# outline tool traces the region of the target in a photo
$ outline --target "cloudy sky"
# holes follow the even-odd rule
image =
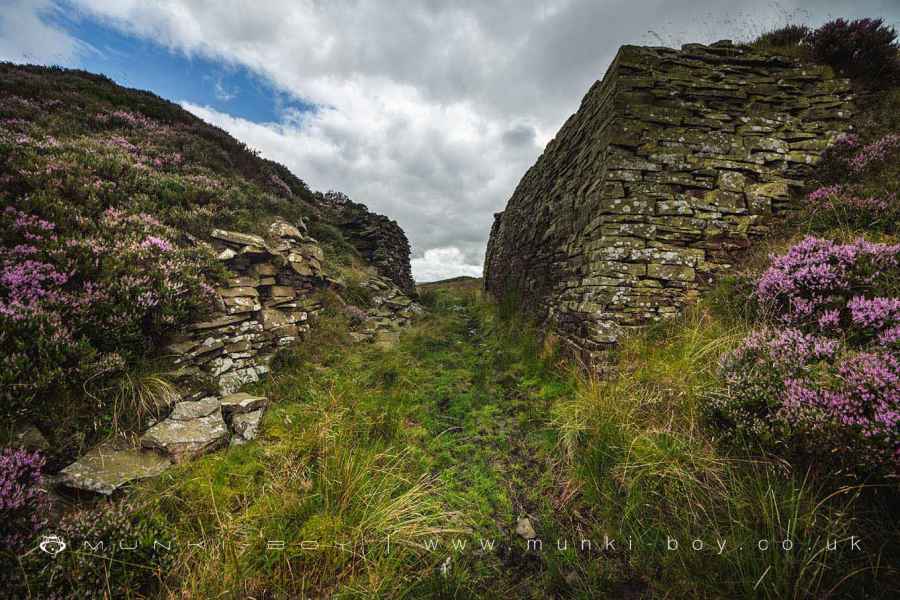
[[[226,130],[267,157],[283,163],[316,190],[336,189],[401,223],[412,243],[414,278],[422,281],[480,272],[493,213],[503,209],[516,184],[595,80],[600,79],[619,45],[626,43],[676,46],[686,42],[744,39],[787,22],[820,23],[831,17],[879,16],[900,29],[900,0],[795,0],[782,2],[721,0],[228,0],[4,0],[0,18],[0,60],[72,66],[103,73],[125,85],[152,90]]]

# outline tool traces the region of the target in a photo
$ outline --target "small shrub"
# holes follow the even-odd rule
[[[772,31],[763,34],[753,43],[757,45],[769,47],[776,47],[793,46],[798,45],[806,41],[812,30],[807,26],[794,24],[790,24]]]
[[[808,58],[809,51],[808,38],[812,31],[808,26],[791,24],[763,34],[751,43],[751,47],[758,50],[801,58]]]
[[[860,145],[859,137],[854,134],[840,134],[834,144],[830,145],[823,153],[820,161],[817,166],[817,178],[819,182],[825,185],[848,182],[856,178],[856,174],[850,169],[850,161],[857,151]]]
[[[772,262],[757,284],[756,295],[764,311],[777,326],[760,328],[747,337],[739,348],[724,358],[721,371],[725,379],[725,390],[713,395],[707,411],[727,439],[757,442],[783,452],[798,452],[823,459],[824,464],[846,467],[857,474],[897,475],[900,471],[900,300],[900,245],[876,244],[860,240],[845,245],[808,236]]]
[[[52,533],[60,538],[66,545],[66,549],[53,557],[42,552],[32,552],[20,558],[20,570],[7,574],[13,580],[7,583],[24,594],[27,589],[31,596],[61,598],[111,598],[145,596],[156,588],[171,564],[176,542],[171,534],[155,520],[137,518],[130,506],[123,504],[104,504],[97,508],[83,509],[65,516]],[[171,551],[165,549],[166,544],[174,547]]]
[[[888,134],[858,150],[848,161],[849,167],[852,172],[856,174],[861,174],[883,164],[887,161],[895,157],[900,146],[900,134]]]
[[[811,54],[814,60],[830,65],[844,75],[861,81],[873,87],[888,87],[895,82],[900,71],[898,64],[898,48],[895,29],[884,24],[883,19],[861,19],[850,22],[843,19],[836,19],[825,24],[810,34],[809,39]]]
[[[0,454],[0,553],[21,551],[43,525],[48,506],[47,496],[41,488],[44,460],[40,453],[5,447]]]
[[[356,306],[347,304],[344,308],[344,312],[350,323],[350,325],[355,327],[360,325],[368,319],[368,314],[362,309]]]
[[[810,224],[814,229],[825,230],[836,227],[860,230],[880,231],[886,233],[895,233],[900,222],[900,205],[896,193],[885,193],[881,196],[866,195],[858,186],[834,185],[817,188],[807,196],[807,207],[810,217]]]
[[[346,286],[342,293],[343,298],[350,304],[360,307],[367,308],[372,306],[375,291],[371,288],[366,286],[361,282],[357,281],[348,281]]]

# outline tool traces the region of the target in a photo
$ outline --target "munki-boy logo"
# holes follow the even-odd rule
[[[52,556],[55,556],[65,550],[67,546],[66,542],[58,536],[54,535],[44,536],[39,545],[40,550]]]

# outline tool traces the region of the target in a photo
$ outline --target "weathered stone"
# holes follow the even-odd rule
[[[168,454],[174,461],[179,462],[210,452],[227,443],[228,431],[220,409],[220,403],[215,397],[199,401],[178,403],[170,417],[147,430],[141,438],[141,445],[146,448],[158,449]]]
[[[230,344],[225,347],[226,352],[229,354],[245,353],[252,349],[251,341],[247,340],[241,340],[234,343]]]
[[[282,286],[272,286],[269,290],[269,295],[273,298],[286,299],[290,299],[295,297],[295,292],[294,288],[290,287]]]
[[[260,423],[265,410],[260,409],[253,411],[237,414],[232,418],[232,425],[233,431],[245,441],[256,439],[259,429]]]
[[[59,475],[58,482],[72,488],[85,490],[106,495],[110,495],[123,485],[136,480],[157,476],[170,467],[171,462],[153,451],[143,451],[132,448],[123,443],[107,442],[96,447],[62,470]]]
[[[259,263],[254,266],[254,271],[257,276],[262,277],[273,277],[277,274],[278,270],[273,264],[269,263]]]
[[[231,287],[227,288],[220,288],[218,291],[219,295],[226,298],[235,297],[257,297],[259,294],[257,290],[253,287]]]
[[[241,387],[246,384],[258,381],[261,374],[265,373],[269,370],[262,365],[258,365],[253,367],[248,367],[231,371],[219,377],[219,389],[221,394],[226,395],[236,392]]]
[[[224,414],[227,415],[250,412],[259,410],[263,408],[267,405],[267,399],[263,396],[257,396],[241,392],[237,393],[229,394],[221,398],[221,406]]]
[[[527,540],[535,539],[536,533],[529,519],[527,518],[519,518],[516,525],[516,534]]]
[[[270,330],[289,324],[289,321],[283,312],[273,309],[264,309],[260,311],[259,320],[265,330]]]
[[[209,321],[192,324],[189,329],[196,330],[216,329],[245,321],[250,315],[240,315],[238,316],[228,316],[222,317]]]
[[[234,365],[234,361],[229,356],[224,356],[213,359],[208,366],[210,371],[214,376],[220,375],[230,370]]]
[[[176,342],[170,344],[165,347],[165,353],[181,355],[191,352],[194,348],[198,346],[198,342],[193,340],[186,340],[188,341]]]
[[[683,266],[660,264],[651,264],[647,266],[647,276],[653,278],[672,281],[684,281],[689,282],[695,280],[695,272],[693,268]]]
[[[248,287],[253,288],[259,285],[259,282],[257,278],[251,276],[239,275],[240,276],[230,277],[227,281],[227,286],[230,288],[244,288]]]
[[[304,236],[298,228],[283,220],[278,219],[272,223],[269,228],[269,233],[272,237],[279,238],[290,238],[300,241],[304,239]]]
[[[232,314],[252,312],[260,310],[261,306],[258,300],[253,297],[229,297],[223,299],[227,308],[228,314]]]
[[[176,403],[172,412],[169,416],[170,419],[181,420],[188,420],[208,416],[220,408],[220,401],[214,397],[207,397],[200,400],[194,401],[185,401]]]
[[[719,178],[719,186],[724,190],[732,192],[743,192],[747,185],[748,179],[744,174],[733,171],[722,171]]]
[[[211,237],[235,244],[245,246],[252,246],[265,247],[265,240],[259,236],[255,235],[230,231],[217,229],[213,229],[211,233]]]

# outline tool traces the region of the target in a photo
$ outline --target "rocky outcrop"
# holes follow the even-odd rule
[[[410,265],[410,248],[407,237],[401,227],[394,221],[384,216],[370,212],[365,205],[351,201],[346,195],[335,192],[316,195],[329,216],[329,221],[338,226],[344,236],[365,259],[377,269],[379,273],[388,278],[407,295],[415,297],[416,293]]]
[[[504,212],[495,215],[486,257],[485,288],[497,297],[517,297],[528,311],[559,333],[573,353],[590,364],[624,332],[657,319],[673,316],[718,274],[729,269],[735,254],[768,232],[775,218],[794,208],[792,193],[799,188],[823,149],[846,129],[851,110],[848,81],[835,79],[828,68],[801,64],[789,58],[756,54],[723,41],[710,46],[686,45],[680,50],[623,46],[603,79],[589,90],[576,114],[570,117],[517,187]]]

